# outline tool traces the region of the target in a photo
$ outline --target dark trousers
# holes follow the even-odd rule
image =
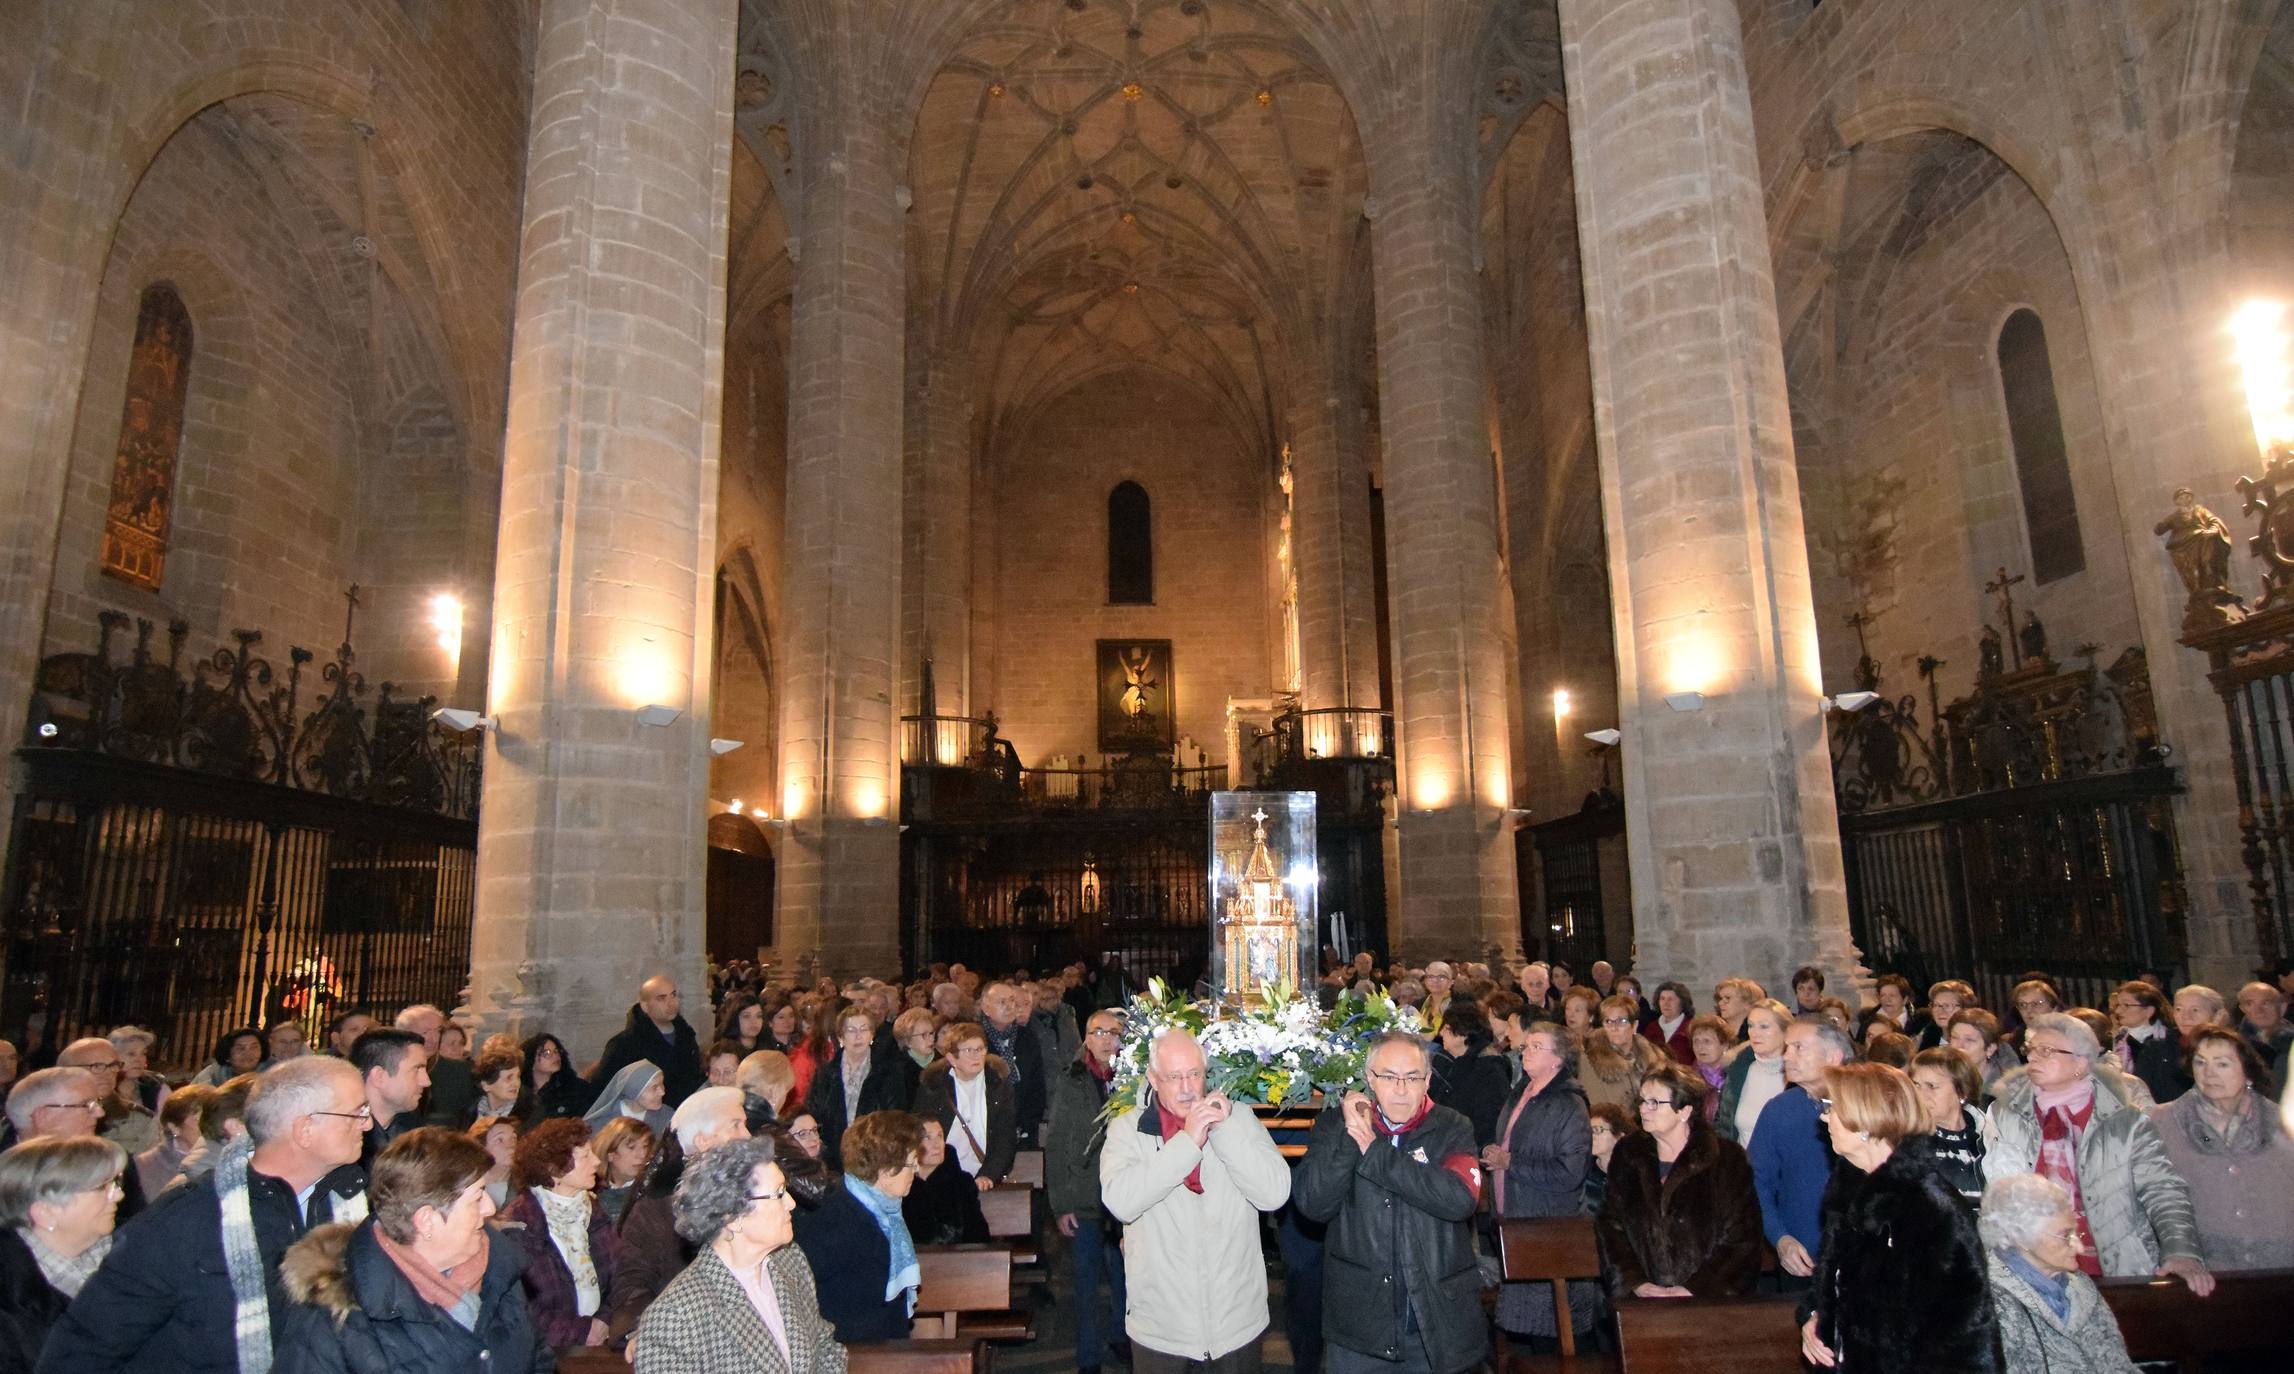
[[[1134,1341],[1132,1364],[1133,1374],[1259,1374],[1262,1369],[1262,1338],[1255,1337],[1243,1346],[1210,1360],[1196,1360],[1155,1350]]]
[[[1077,1214],[1077,1229],[1070,1242],[1076,1328],[1075,1361],[1080,1368],[1100,1366],[1110,1335],[1120,1338],[1127,1305],[1124,1263],[1114,1224],[1095,1208]],[[1105,1322],[1099,1284],[1104,1276],[1112,1295],[1112,1323]]]
[[[1283,1207],[1277,1232],[1278,1251],[1284,1264],[1284,1325],[1293,1356],[1294,1374],[1319,1374],[1323,1363],[1323,1264],[1325,1225],[1300,1216],[1295,1205]]]

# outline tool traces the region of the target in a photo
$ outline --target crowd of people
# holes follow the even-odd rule
[[[646,1374],[778,1367],[840,1370],[845,1344],[909,1336],[927,1247],[989,1239],[982,1197],[1040,1149],[1046,1219],[1073,1282],[1077,1369],[1251,1371],[1276,1319],[1301,1370],[1452,1373],[1482,1366],[1497,1329],[1531,1350],[1602,1336],[1616,1302],[1796,1293],[1807,1360],[1848,1370],[2132,1370],[2097,1277],[2170,1275],[2203,1299],[2221,1271],[2294,1267],[2294,1141],[2280,1125],[2294,970],[2223,993],[2129,981],[2100,1009],[2076,1007],[2044,973],[2022,978],[1997,1012],[1956,979],[1921,990],[1888,975],[1853,1008],[1811,967],[1793,973],[1789,1004],[1749,977],[1724,978],[1701,1013],[1696,989],[1613,970],[1530,962],[1502,983],[1482,964],[1329,962],[1320,994],[1380,990],[1418,1017],[1366,1046],[1363,1084],[1323,1103],[1294,1162],[1255,1113],[1215,1091],[1201,1044],[1176,1029],[1154,1041],[1138,1106],[1107,1112],[1132,981],[1117,962],[989,981],[958,963],[913,980],[775,985],[745,962],[712,970],[713,1034],[697,1034],[671,978],[642,983],[623,1026],[587,1062],[550,1032],[480,1039],[436,1007],[336,1012],[313,1046],[294,1023],[234,1030],[181,1079],[154,1071],[154,1036],[132,1025],[71,1043],[19,1078],[14,1047],[0,1043],[7,1123],[0,1159],[0,1371],[547,1371],[565,1351],[605,1346]],[[1604,1272],[1567,1288],[1498,1283],[1492,1237],[1503,1218],[1591,1217]],[[1272,1310],[1265,1240],[1270,1220],[1286,1277],[1282,1312]]]

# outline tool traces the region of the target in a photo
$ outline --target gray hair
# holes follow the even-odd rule
[[[350,1063],[324,1056],[301,1056],[279,1064],[258,1078],[247,1100],[243,1121],[257,1146],[285,1136],[295,1123],[315,1113],[328,1110],[338,1086],[345,1082],[363,1091],[364,1080]]]
[[[1807,1027],[1822,1044],[1836,1053],[1842,1064],[1857,1061],[1858,1051],[1853,1038],[1820,1013],[1807,1013],[1794,1018],[1789,1025]]]
[[[2101,1046],[2093,1031],[2079,1019],[2067,1013],[2046,1013],[2031,1019],[2026,1026],[2026,1046],[2030,1033],[2045,1032],[2062,1037],[2073,1052],[2091,1064],[2102,1056]]]
[[[2209,986],[2193,983],[2177,990],[2174,1001],[2185,995],[2194,995],[2210,1008],[2210,1021],[2223,1022],[2228,1009],[2228,1003],[2222,994]]]
[[[2041,1239],[2055,1223],[2057,1218],[2073,1206],[2069,1193],[2057,1181],[2038,1174],[2017,1174],[1996,1179],[1986,1187],[1979,1212],[1979,1229],[1985,1245],[1998,1250],[2024,1249]]]
[[[1174,1026],[1166,1028],[1155,1035],[1149,1046],[1149,1068],[1155,1072],[1164,1072],[1162,1058],[1163,1050],[1166,1045],[1182,1041],[1195,1046],[1198,1054],[1202,1054],[1199,1041],[1189,1032],[1179,1027]],[[1203,1056],[1207,1070],[1207,1054]]]
[[[678,1235],[696,1246],[708,1246],[729,1223],[747,1214],[753,1206],[752,1190],[757,1167],[776,1161],[773,1142],[768,1136],[734,1141],[687,1161],[672,1198],[673,1225]]]
[[[92,1100],[95,1091],[93,1074],[84,1068],[55,1067],[35,1071],[20,1078],[9,1092],[6,1101],[6,1115],[20,1137],[31,1136],[36,1112],[42,1108],[59,1104]]]
[[[697,1090],[677,1107],[670,1120],[670,1126],[683,1150],[690,1154],[700,1136],[731,1121],[746,1121],[742,1090],[738,1087],[714,1086]]]
[[[0,1153],[0,1227],[19,1230],[33,1227],[31,1208],[34,1203],[61,1204],[73,1196],[102,1188],[121,1175],[129,1162],[126,1152],[113,1141],[93,1137],[35,1139]]]
[[[442,1024],[448,1019],[443,1011],[431,1004],[412,1004],[400,1011],[393,1021],[394,1028],[419,1034],[419,1025],[424,1016],[435,1016]]]
[[[140,1044],[147,1051],[156,1043],[157,1037],[154,1032],[132,1024],[118,1027],[112,1030],[107,1038],[115,1050],[124,1053],[132,1046]]]
[[[1406,1045],[1419,1055],[1423,1065],[1430,1074],[1432,1067],[1432,1056],[1430,1044],[1417,1034],[1401,1030],[1388,1030],[1372,1037],[1364,1044],[1363,1063],[1366,1074],[1370,1062],[1380,1050],[1392,1045]]]

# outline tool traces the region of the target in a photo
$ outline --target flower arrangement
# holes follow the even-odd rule
[[[1200,1041],[1206,1062],[1206,1091],[1223,1093],[1236,1104],[1289,1108],[1307,1105],[1317,1093],[1333,1093],[1364,1085],[1364,1045],[1388,1030],[1424,1031],[1417,1010],[1396,1004],[1382,991],[1365,998],[1349,990],[1328,1013],[1287,983],[1269,988],[1262,1002],[1240,1008],[1187,999],[1155,979],[1129,1005],[1106,1110],[1110,1116],[1137,1106],[1145,1090],[1150,1049],[1156,1037],[1171,1028],[1184,1029]]]

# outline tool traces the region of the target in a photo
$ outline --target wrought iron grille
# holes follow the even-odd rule
[[[317,674],[325,689],[306,713],[301,700],[310,652],[291,648],[283,673],[258,654],[259,632],[238,631],[235,646],[185,664],[186,626],[170,626],[165,660],[151,653],[152,625],[139,620],[128,661],[113,661],[126,617],[107,612],[94,653],[56,655],[42,662],[30,715],[0,917],[0,1027],[51,1047],[131,1021],[158,1032],[157,1063],[186,1068],[204,1061],[221,1033],[240,1025],[295,1018],[313,1039],[336,1008],[455,1002],[469,966],[478,764],[474,747],[429,725],[429,698],[399,703],[385,683],[370,704],[348,640]]]

